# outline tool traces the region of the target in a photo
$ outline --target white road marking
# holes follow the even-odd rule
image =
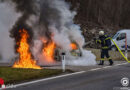
[[[102,67],[105,68],[109,68],[113,66],[104,66],[106,67]]]
[[[97,68],[89,70],[90,71],[95,71],[100,69],[102,68]]]
[[[128,62],[126,63],[121,63],[124,64],[128,64]]]
[[[129,63],[121,63],[123,64],[117,64],[113,66],[118,66],[127,64]]]
[[[117,64],[113,66],[119,66],[123,64]]]
[[[35,83],[39,82],[44,81],[50,80],[63,77],[74,75],[84,73],[86,71],[79,71],[81,72],[77,72],[69,74],[62,75],[48,78],[37,80],[29,82],[27,82],[19,84],[13,85],[16,87],[22,86]]]

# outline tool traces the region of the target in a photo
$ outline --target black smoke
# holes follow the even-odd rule
[[[20,42],[21,38],[22,38],[19,31],[24,29],[25,30],[26,30],[29,35],[29,36],[28,40],[27,40],[29,44],[32,44],[33,32],[31,27],[26,24],[23,18],[26,18],[23,16],[19,18],[19,19],[13,27],[10,32],[10,37],[14,38],[15,42],[15,47],[16,51],[17,54],[17,49],[19,46],[20,45],[16,44],[18,42]]]
[[[36,0],[12,0],[12,1],[16,6],[16,12],[21,13],[21,17],[19,17],[17,21],[15,23],[10,31],[10,37],[13,38],[14,38],[15,42],[15,48],[16,50],[15,51],[17,54],[17,49],[19,46],[20,45],[16,44],[18,42],[21,40],[20,32],[19,31],[24,29],[25,30],[26,30],[29,35],[28,42],[31,46],[33,38],[33,31],[31,27],[31,26],[28,25],[27,22],[31,15],[36,15],[36,11],[35,8],[36,10],[35,3],[36,5]]]
[[[52,0],[54,1],[50,0],[40,0],[40,21],[39,19],[40,23],[40,26],[43,27],[45,27],[40,29],[40,34],[44,35],[46,38],[50,40],[51,39],[51,35],[52,33],[50,29],[49,30],[49,26],[54,25],[56,26],[54,26],[59,32],[63,29],[61,29],[62,24],[61,17],[62,19],[61,14],[61,12],[56,8],[55,7],[54,5],[53,7],[53,3],[57,2],[58,4],[60,0]]]

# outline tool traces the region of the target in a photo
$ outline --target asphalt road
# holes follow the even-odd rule
[[[63,77],[50,80],[40,82],[36,83],[23,86],[15,87],[17,88],[9,89],[10,90],[113,90],[113,88],[120,87],[122,87],[122,84],[120,82],[123,77],[126,77],[130,79],[130,64],[124,64],[124,65],[109,67],[111,68],[105,68],[98,70],[93,71],[89,71],[79,74]],[[130,88],[130,85],[129,86]]]

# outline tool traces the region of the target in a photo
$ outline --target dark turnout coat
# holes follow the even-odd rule
[[[100,36],[98,41],[97,39],[96,42],[101,44],[102,49],[110,49],[111,47],[111,37],[110,37],[107,35],[102,35],[104,36]]]

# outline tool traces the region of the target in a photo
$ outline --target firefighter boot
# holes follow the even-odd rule
[[[111,58],[109,61],[110,64],[108,65],[113,65],[113,62]]]
[[[97,65],[104,65],[104,61],[102,60],[99,61],[101,62]]]

